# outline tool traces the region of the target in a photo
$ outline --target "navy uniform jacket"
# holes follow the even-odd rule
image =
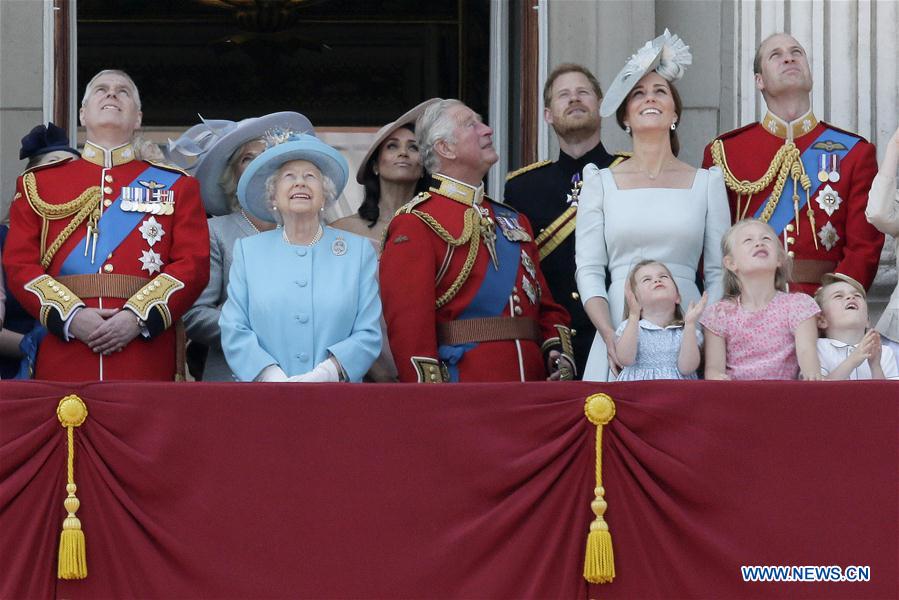
[[[558,160],[534,164],[512,173],[508,176],[504,192],[504,202],[526,215],[538,236],[542,232],[570,207],[567,200],[573,186],[572,178],[576,174],[581,176],[586,165],[592,163],[602,169],[610,166],[618,157],[608,153],[601,143],[582,157],[575,159],[560,151]],[[573,232],[556,248],[541,260],[541,267],[554,299],[566,308],[570,315],[578,377],[583,371],[595,333],[595,329],[586,314],[578,295],[575,277],[575,239]]]

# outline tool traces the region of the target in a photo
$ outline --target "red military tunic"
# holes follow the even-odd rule
[[[88,142],[79,160],[50,164],[27,172],[18,178],[17,189],[10,215],[10,229],[3,256],[9,287],[27,310],[50,330],[39,347],[35,378],[66,381],[128,379],[173,380],[176,373],[176,334],[173,325],[191,305],[207,283],[209,272],[209,239],[197,181],[172,167],[136,160],[130,144],[109,151]],[[147,338],[140,334],[121,351],[105,356],[92,352],[87,345],[76,339],[64,340],[64,323],[79,306],[105,309],[127,307],[145,322]],[[90,215],[69,231],[64,231],[78,216],[96,209],[95,215],[113,219],[122,215],[112,211],[130,212],[136,223],[123,226],[124,221],[98,221],[98,240],[124,238],[105,255],[95,255],[89,269],[76,273],[63,266],[70,254],[85,260],[85,246],[91,256],[91,238],[84,244]],[[115,200],[121,196],[123,187],[145,187],[147,205],[136,211],[123,211]],[[164,209],[149,209],[151,191],[166,192],[156,197],[157,202],[172,202]],[[172,182],[164,187],[149,177],[140,177],[147,173],[160,175]],[[60,207],[68,202],[73,207],[67,211]]]
[[[733,221],[754,216],[761,206],[767,203],[777,180],[776,172],[768,185],[752,195],[737,193],[735,182],[755,182],[763,177],[780,149],[791,140],[801,154],[811,147],[826,149],[831,138],[847,136],[856,143],[837,163],[838,181],[819,182],[818,171],[806,173],[813,187],[820,186],[809,198],[809,204],[799,209],[799,223],[793,217],[785,227],[782,239],[794,261],[794,275],[790,290],[812,294],[820,285],[820,276],[827,272],[841,272],[854,278],[868,288],[876,274],[884,238],[865,218],[868,192],[877,169],[874,145],[859,137],[818,121],[811,112],[789,124],[769,112],[761,123],[755,123],[722,135],[705,149],[703,167],[718,165],[724,171]],[[788,176],[780,202],[789,203],[792,212],[792,177]],[[800,188],[798,192],[803,202],[807,194]],[[813,218],[807,213],[810,205]],[[828,162],[828,170],[834,166]]]
[[[511,208],[482,196],[482,189],[436,174],[430,191],[407,204],[389,225],[380,262],[381,293],[389,339],[401,382],[425,382],[445,380],[463,382],[544,380],[547,376],[544,352],[561,345],[570,351],[569,315],[553,298],[539,266],[539,255],[528,220]],[[448,327],[477,325],[476,329],[489,321],[500,330],[530,324],[534,335],[503,339],[467,341],[464,334],[447,337]],[[495,221],[496,251],[500,268],[495,269],[488,244],[489,232],[481,231],[482,215]],[[477,243],[476,254],[471,255],[472,243]]]

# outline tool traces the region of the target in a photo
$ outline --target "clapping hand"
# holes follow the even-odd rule
[[[625,284],[624,292],[629,316],[639,319],[641,315],[642,309],[641,305],[630,285],[630,279],[629,277]]]
[[[698,302],[692,301],[689,303],[688,308],[684,316],[685,325],[694,325],[701,316],[706,306],[708,298],[707,292],[704,292]]]

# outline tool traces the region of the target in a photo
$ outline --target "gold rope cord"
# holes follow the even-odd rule
[[[793,165],[798,161],[803,173],[800,157],[801,153],[792,142],[787,142],[778,150],[768,168],[761,178],[755,181],[739,180],[730,169],[726,157],[723,141],[719,139],[712,144],[711,153],[714,164],[723,170],[726,187],[739,195],[753,195],[767,188],[776,177],[775,185],[762,213],[760,219],[767,222],[773,213],[779,201],[786,179],[794,169]],[[737,220],[745,217],[745,209],[743,215],[737,214]],[[747,211],[750,199],[747,199],[746,207]]]
[[[41,264],[44,268],[48,267],[54,255],[77,228],[84,222],[99,203],[101,195],[99,186],[93,186],[87,189],[73,200],[62,204],[51,204],[43,200],[38,193],[36,179],[33,173],[28,172],[23,177],[26,198],[33,209],[43,220],[41,238]],[[48,221],[61,219],[76,215],[55,239],[48,249],[46,245],[46,238],[48,230]]]
[[[456,278],[447,290],[437,299],[435,304],[438,309],[447,304],[458,292],[467,280],[470,274],[477,256],[481,236],[475,226],[480,219],[480,212],[473,207],[466,210],[463,220],[464,224],[462,233],[458,238],[454,238],[436,219],[429,214],[421,211],[413,210],[412,212],[428,225],[443,241],[454,247],[458,247],[467,242],[469,243],[469,250],[462,268]]]

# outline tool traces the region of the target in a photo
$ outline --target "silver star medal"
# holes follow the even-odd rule
[[[155,216],[151,216],[149,219],[145,220],[139,228],[143,238],[147,241],[150,247],[151,247],[161,240],[165,233],[165,232],[161,224],[156,221]]]
[[[524,291],[533,305],[537,305],[538,301],[538,295],[537,291],[531,283],[526,277],[522,277],[522,282],[521,286]]]
[[[536,269],[534,263],[528,254],[523,250],[521,250],[521,260],[524,267],[527,272],[532,278],[536,280]]]
[[[842,201],[842,200],[838,193],[829,185],[825,185],[818,195],[816,201],[822,210],[826,212],[829,217],[838,209]]]
[[[840,239],[840,237],[831,222],[829,220],[821,229],[818,233],[818,237],[828,252],[832,249]]]
[[[160,272],[163,265],[160,254],[152,250],[148,250],[146,251],[142,251],[142,257],[139,259],[142,264],[142,270],[148,271],[151,275],[155,272]]]

